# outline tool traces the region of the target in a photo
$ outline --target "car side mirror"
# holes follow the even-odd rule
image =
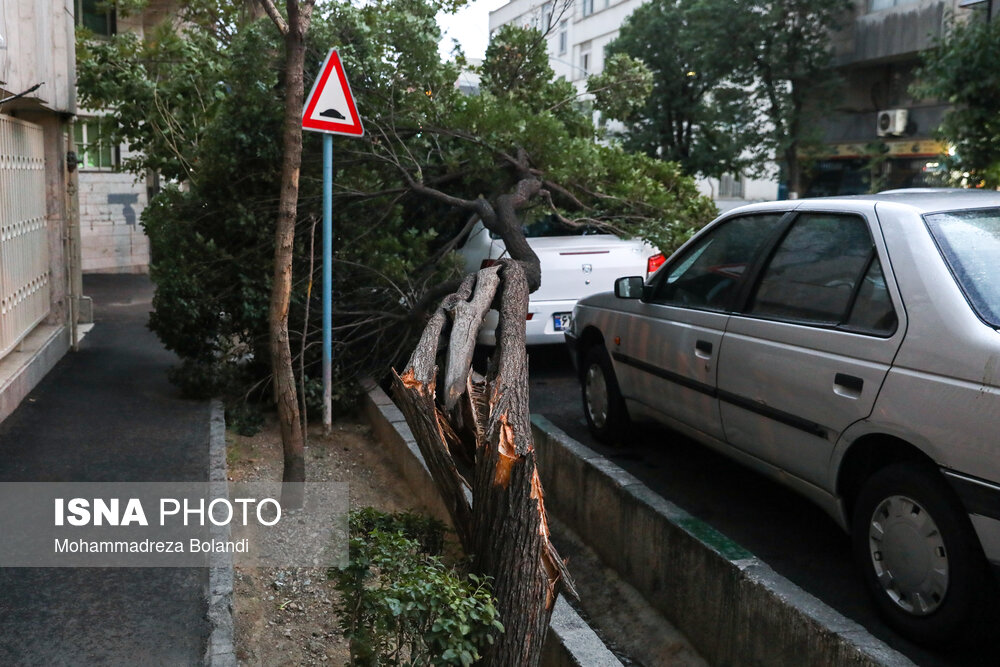
[[[638,299],[642,298],[644,290],[644,281],[642,277],[636,276],[618,278],[615,282],[614,289],[616,297],[624,299]]]

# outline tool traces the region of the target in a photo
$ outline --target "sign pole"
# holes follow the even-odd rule
[[[324,432],[329,436],[332,426],[332,202],[333,172],[332,166],[333,134],[362,137],[364,130],[342,65],[336,49],[330,49],[308,96],[303,110],[302,129],[323,132],[323,232],[322,257],[323,293],[322,337],[323,421]]]
[[[332,263],[332,171],[333,134],[323,133],[323,171],[324,175],[323,212],[323,311],[322,323],[323,333],[322,365],[323,387],[323,422],[324,432],[328,434],[332,427]]]

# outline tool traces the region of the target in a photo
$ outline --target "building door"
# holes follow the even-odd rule
[[[40,126],[0,114],[0,358],[6,355],[48,315],[50,307],[50,267],[46,210],[45,171],[43,131]]]

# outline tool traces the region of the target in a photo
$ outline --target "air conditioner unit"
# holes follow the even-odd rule
[[[876,130],[877,136],[884,136],[901,135],[905,133],[908,120],[908,109],[890,109],[877,112],[877,121]]]

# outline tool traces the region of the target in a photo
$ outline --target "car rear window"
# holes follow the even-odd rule
[[[1000,326],[1000,208],[957,211],[925,215],[925,220],[947,263],[969,302],[980,317],[995,328]]]
[[[522,230],[526,238],[563,237],[604,234],[610,234],[610,232],[602,230],[597,227],[584,225],[575,227],[564,224],[551,216],[547,216],[522,226]],[[500,235],[491,231],[490,235],[492,239],[499,239]]]

